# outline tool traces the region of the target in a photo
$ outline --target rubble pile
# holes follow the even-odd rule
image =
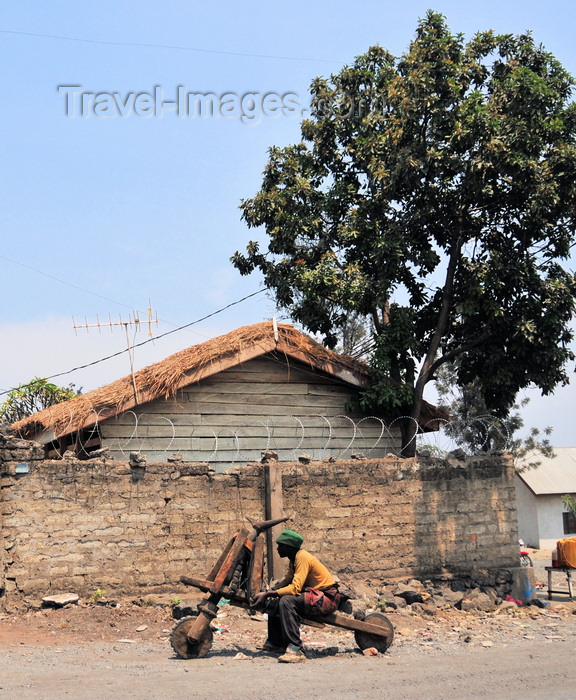
[[[532,598],[525,603],[512,597],[513,587],[513,577],[509,570],[502,570],[495,573],[479,571],[468,576],[450,577],[434,580],[429,579],[422,581],[414,578],[406,581],[376,584],[369,592],[369,586],[343,585],[343,589],[348,589],[351,600],[353,614],[359,618],[370,608],[387,613],[408,608],[423,615],[433,616],[440,610],[456,609],[466,611],[474,611],[493,612],[502,607],[506,608],[527,605],[546,607],[546,602],[539,599],[536,595],[536,588]],[[375,600],[369,600],[370,593]]]

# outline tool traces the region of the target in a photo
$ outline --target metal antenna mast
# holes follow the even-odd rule
[[[109,327],[112,333],[115,326],[123,326],[125,331],[132,381],[136,403],[139,404],[139,399],[135,376],[132,347],[130,343],[128,327],[135,327],[135,333],[140,330],[141,320],[138,311],[134,311],[128,320],[123,320],[120,315],[118,321],[113,321],[110,315],[108,322],[101,322],[98,316],[96,323],[89,323],[85,317],[85,324],[76,324],[73,317],[73,326],[76,333],[78,329],[86,329],[87,331],[91,328],[98,328],[99,332],[104,328]],[[152,328],[153,324],[158,324],[158,318],[154,316],[152,308],[149,301],[147,313],[148,336],[153,337]]]

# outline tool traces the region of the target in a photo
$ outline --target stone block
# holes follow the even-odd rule
[[[340,507],[338,508],[331,508],[325,511],[325,516],[328,518],[338,518],[336,519],[345,518],[349,518],[354,510],[348,507]]]
[[[59,594],[45,596],[42,598],[42,602],[45,607],[49,607],[58,608],[64,607],[68,605],[77,604],[79,600],[79,596],[77,594],[67,593]]]
[[[101,568],[102,567],[88,564],[83,564],[79,566],[71,567],[70,575],[75,576],[97,576],[101,572]]]
[[[4,586],[4,593],[7,595],[11,593],[14,593],[17,589],[17,587],[15,581],[11,580],[6,580]]]
[[[96,529],[93,533],[94,537],[104,539],[118,537],[124,535],[124,528],[116,526],[111,526],[106,528]]]
[[[16,585],[18,591],[24,595],[39,595],[43,591],[47,591],[50,589],[51,583],[50,579],[46,578],[31,578],[27,579],[17,580]]]

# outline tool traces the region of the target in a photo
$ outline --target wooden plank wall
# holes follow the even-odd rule
[[[259,461],[263,450],[276,450],[281,461],[296,459],[304,453],[317,460],[330,456],[345,458],[359,452],[371,458],[379,458],[399,450],[398,430],[391,435],[382,421],[348,411],[346,406],[355,395],[355,388],[286,358],[269,355],[243,364],[186,387],[171,400],[157,400],[100,425],[102,445],[110,448],[115,459],[125,459],[132,450],[145,453],[150,461],[162,461],[174,454],[180,455],[184,461],[209,461],[219,470],[237,464]]]

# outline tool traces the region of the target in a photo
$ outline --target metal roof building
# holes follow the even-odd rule
[[[540,455],[532,455],[532,460],[540,462],[538,467],[519,471],[516,476],[516,487],[519,533],[520,537],[530,546],[543,549],[554,549],[558,540],[567,537],[576,536],[576,518],[569,513],[562,502],[562,496],[566,494],[576,496],[576,447],[554,447],[555,458],[547,458]]]
[[[576,447],[554,448],[555,457],[549,458],[538,455],[535,459],[541,463],[538,467],[520,472],[518,476],[535,495],[576,493]]]

